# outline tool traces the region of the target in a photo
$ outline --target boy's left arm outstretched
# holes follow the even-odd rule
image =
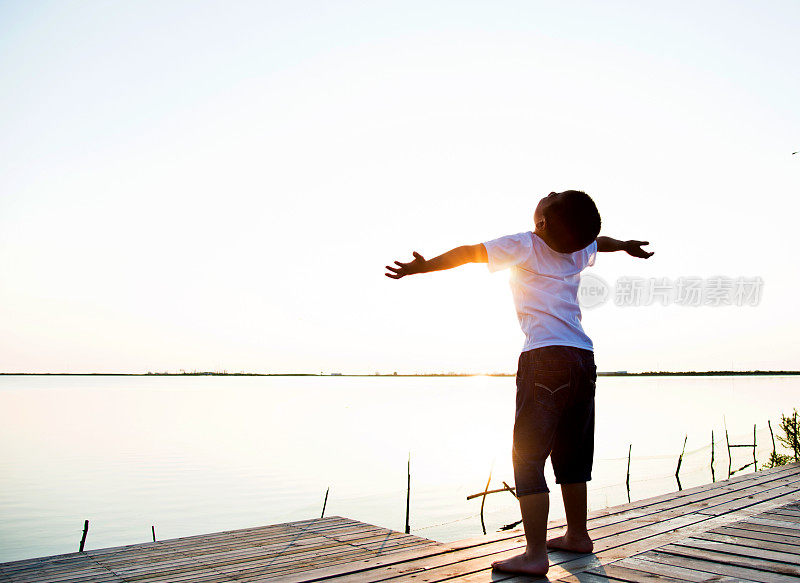
[[[395,279],[399,279],[407,275],[450,269],[468,263],[488,263],[488,258],[486,249],[483,244],[460,246],[430,260],[425,260],[423,256],[416,252],[412,252],[414,259],[406,264],[395,260],[396,267],[388,265],[384,267],[392,273],[385,273],[386,276]]]
[[[596,239],[598,252],[605,252],[626,251],[630,256],[647,259],[655,253],[642,250],[641,246],[649,245],[649,241],[643,241],[633,240],[623,241],[604,236],[601,236]]]

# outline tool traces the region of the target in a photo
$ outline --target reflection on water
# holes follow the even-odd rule
[[[412,475],[411,533],[443,541],[479,535],[479,500],[466,501],[466,495],[481,491],[493,467],[493,485],[514,481],[509,458],[515,391],[513,378],[187,377],[6,377],[0,378],[0,561],[75,551],[85,518],[91,520],[86,549],[148,541],[152,524],[159,539],[318,517],[327,486],[331,488],[325,515],[340,515],[398,530],[404,529],[407,455],[411,451]],[[771,448],[766,423],[800,404],[800,379],[794,377],[601,378],[598,382],[595,472],[589,489],[592,509],[628,501],[624,487],[629,442],[633,444],[631,495],[635,500],[675,489],[674,471],[685,434],[689,438],[680,476],[684,488],[709,481],[711,431],[715,431],[717,478],[727,476],[722,415],[735,442],[751,441],[754,422],[759,428],[759,457],[765,460]],[[512,495],[500,493],[486,499],[486,524],[491,531],[519,518]],[[557,495],[552,497],[551,518],[563,512]]]

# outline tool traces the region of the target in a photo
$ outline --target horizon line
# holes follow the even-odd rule
[[[144,373],[138,372],[0,372],[0,376],[254,376],[258,377],[265,376],[351,377],[472,377],[476,376],[495,377],[514,377],[517,373],[509,372],[477,373],[460,373],[456,372],[436,373],[351,373],[331,372],[327,373],[289,372],[262,373],[254,372],[203,371],[181,372],[155,372],[149,371]],[[630,372],[622,370],[618,371],[598,371],[596,376],[781,376],[800,375],[800,370],[766,370],[756,369],[747,371],[737,370],[680,371],[648,371]]]

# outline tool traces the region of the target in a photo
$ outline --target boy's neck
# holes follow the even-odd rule
[[[559,252],[553,245],[552,240],[546,230],[536,227],[533,233],[543,240],[552,251]]]

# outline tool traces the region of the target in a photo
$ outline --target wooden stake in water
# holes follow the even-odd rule
[[[329,486],[326,490],[326,494],[325,494],[323,506],[321,516],[321,518],[324,518],[324,515],[330,488]]]
[[[504,485],[504,487],[495,489],[482,491],[478,493],[469,495],[465,499],[469,500],[495,493],[503,492],[508,491],[516,498],[518,498],[515,492],[515,488],[510,486],[506,482],[502,482]]]
[[[410,535],[410,486],[411,482],[410,463],[410,451],[408,456],[407,477],[407,493],[406,510],[405,533]]]
[[[711,436],[711,461],[710,465],[712,478],[712,482],[715,482],[714,463],[714,433],[712,429]]]
[[[484,536],[487,534],[484,519],[484,509],[486,498],[486,496],[489,491],[489,486],[491,481],[491,477],[493,468],[490,470],[489,477],[487,481],[486,487],[485,487],[482,499],[480,512],[481,524]]]
[[[675,475],[678,485],[678,490],[682,490],[681,483],[679,477],[679,472],[681,467],[682,461],[683,456],[685,452],[685,449],[688,438],[688,433],[685,438],[681,454],[680,454]]]
[[[754,440],[752,444],[731,444],[728,437],[727,428],[726,429],[726,439],[728,451],[729,463],[729,478],[734,474],[743,470],[752,465],[754,466],[754,471],[757,471],[757,426],[754,424]],[[752,448],[753,452],[753,462],[744,465],[736,470],[732,470],[732,461],[731,450],[734,448]]]
[[[155,532],[154,525],[151,525],[152,535],[153,542],[156,542],[156,537]]]
[[[729,438],[724,415],[723,420],[725,431],[726,443],[728,455],[728,479],[730,479],[732,472],[731,473],[732,467],[731,448]]]
[[[79,552],[83,552],[88,531],[89,525],[89,521],[85,520],[83,531],[79,546]]]
[[[510,486],[504,481],[503,482],[504,488],[510,492],[514,497],[518,499],[518,497],[515,491],[515,488],[514,488]]]
[[[630,470],[631,456],[632,444],[629,444],[629,449],[627,465],[626,483],[627,495],[629,504],[631,500],[630,495]]]
[[[773,430],[772,430],[770,421],[768,419],[768,426],[770,433],[773,447],[772,460],[776,459],[777,455],[775,442]]]

